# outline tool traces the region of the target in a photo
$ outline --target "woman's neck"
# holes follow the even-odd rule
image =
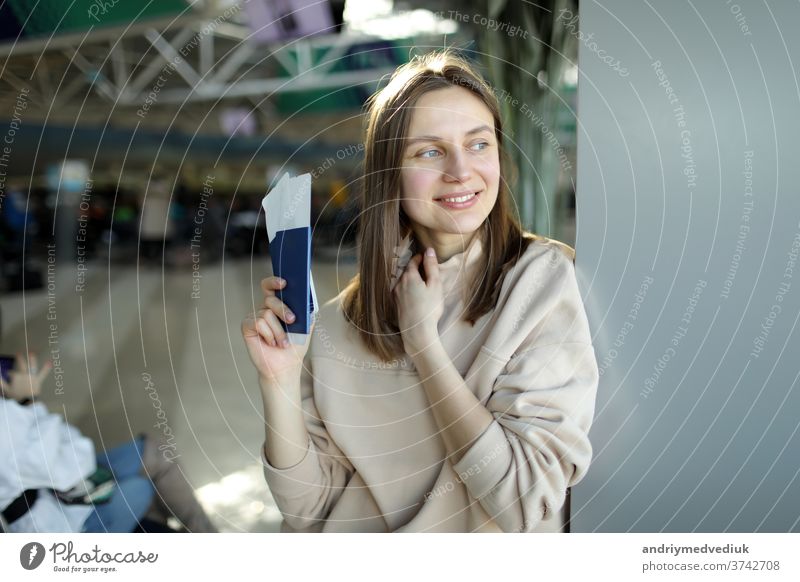
[[[423,228],[419,227],[414,229],[414,234],[422,253],[429,247],[433,247],[436,252],[437,261],[441,263],[455,255],[464,252],[478,231],[468,234],[435,233]]]

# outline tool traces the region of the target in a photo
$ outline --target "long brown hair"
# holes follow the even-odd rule
[[[500,183],[496,203],[477,233],[484,247],[478,270],[474,271],[475,284],[463,286],[471,292],[463,318],[472,324],[495,307],[504,277],[536,236],[524,232],[514,214],[507,179],[512,169],[504,145],[501,115],[497,99],[491,87],[468,62],[450,50],[440,50],[416,57],[396,70],[386,87],[372,95],[366,105],[363,171],[359,191],[359,272],[344,289],[343,308],[345,316],[357,329],[368,350],[386,362],[404,354],[395,299],[389,288],[395,247],[411,232],[410,220],[400,206],[400,168],[414,105],[421,96],[430,91],[456,86],[471,90],[492,112],[501,165]]]

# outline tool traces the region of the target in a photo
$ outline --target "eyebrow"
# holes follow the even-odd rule
[[[413,144],[418,142],[433,141],[441,141],[444,139],[440,137],[432,135],[423,135],[407,138],[406,142],[406,146],[409,146]],[[466,132],[466,135],[470,135],[484,131],[492,132],[492,128],[485,124],[483,124],[472,129]]]

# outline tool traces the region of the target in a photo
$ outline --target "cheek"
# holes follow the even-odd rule
[[[427,169],[413,168],[403,168],[401,171],[401,207],[408,216],[417,221],[424,219],[426,215],[430,213],[432,193],[432,187],[436,179],[436,173]]]
[[[490,160],[486,160],[484,163],[480,164],[478,169],[487,185],[491,185],[494,189],[499,183],[500,177],[500,165],[498,159],[494,159]]]
[[[401,170],[401,183],[403,191],[403,198],[429,200],[432,196],[431,189],[440,173],[429,169],[406,167]]]
[[[402,210],[410,219],[416,223],[427,223],[431,212],[430,207],[430,203],[424,201],[417,198],[409,198],[403,197],[400,202]]]
[[[478,170],[486,186],[485,197],[483,201],[483,207],[488,215],[494,205],[498,196],[500,181],[500,166],[497,161],[487,160],[485,164],[482,164]]]

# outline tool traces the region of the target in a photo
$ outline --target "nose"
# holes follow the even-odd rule
[[[471,176],[471,169],[469,160],[466,153],[459,149],[455,149],[449,157],[447,165],[445,169],[444,180],[448,182],[463,182],[468,181]]]

